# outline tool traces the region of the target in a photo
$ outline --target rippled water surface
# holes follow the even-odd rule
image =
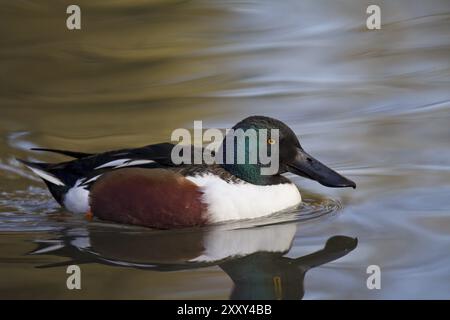
[[[82,10],[82,31],[68,31],[65,27],[67,1],[29,1],[2,2],[0,13],[0,298],[272,298],[276,299],[391,298],[450,298],[450,3],[446,1],[381,1],[382,30],[368,31],[365,27],[367,1],[81,1],[77,1]],[[256,114],[270,115],[288,123],[298,135],[305,150],[358,183],[358,189],[330,189],[302,178],[290,176],[299,186],[305,201],[298,209],[262,219],[218,225],[200,229],[162,231],[91,221],[65,212],[53,200],[42,182],[21,166],[14,157],[54,161],[65,159],[55,155],[31,153],[29,148],[38,146],[92,152],[168,141],[173,128],[192,127],[194,120],[203,120],[206,127],[228,128],[245,116]],[[66,290],[66,265],[79,264],[82,269],[82,290]],[[367,266],[379,265],[382,273],[382,290],[367,290]]]

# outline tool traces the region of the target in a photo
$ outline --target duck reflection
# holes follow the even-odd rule
[[[296,223],[281,224],[253,227],[235,225],[185,230],[165,231],[119,228],[101,225],[91,225],[81,228],[67,229],[56,239],[37,242],[39,247],[30,254],[50,254],[67,257],[68,261],[41,266],[43,268],[89,263],[100,263],[115,266],[124,266],[157,271],[173,271],[213,266],[217,265],[230,277],[234,285],[229,299],[301,299],[304,294],[304,280],[306,272],[310,269],[335,260],[344,256],[356,248],[358,239],[340,235],[329,237],[322,249],[307,255],[296,258],[291,258],[286,256],[290,249],[296,232]]]

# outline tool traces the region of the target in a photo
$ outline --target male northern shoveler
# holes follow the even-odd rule
[[[155,144],[139,148],[118,150],[95,154],[90,154],[70,151],[38,148],[33,150],[56,152],[76,159],[71,161],[53,164],[22,161],[26,166],[43,179],[56,201],[72,213],[88,213],[103,220],[159,228],[172,228],[202,225],[230,220],[257,218],[296,206],[301,202],[301,195],[295,184],[281,174],[288,172],[314,180],[328,187],[356,187],[355,183],[322,164],[304,151],[293,131],[281,121],[272,118],[260,116],[252,116],[241,121],[232,128],[245,130],[279,129],[278,142],[268,138],[267,144],[278,143],[279,153],[279,167],[277,173],[270,175],[261,175],[261,162],[251,163],[247,160],[242,164],[183,164],[177,165],[172,161],[171,154],[175,145],[170,143]]]

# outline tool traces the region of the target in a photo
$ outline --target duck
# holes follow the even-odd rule
[[[95,154],[64,150],[33,147],[32,151],[50,152],[64,155],[73,158],[68,161],[57,163],[34,162],[17,159],[43,180],[55,200],[66,210],[75,214],[84,214],[90,219],[95,218],[116,223],[162,229],[169,229],[201,226],[236,220],[256,219],[295,208],[303,201],[298,187],[283,174],[289,173],[316,181],[325,186],[335,188],[356,187],[355,182],[345,177],[322,163],[307,153],[302,147],[295,132],[280,120],[264,116],[250,116],[238,122],[232,129],[236,130],[241,129],[244,133],[251,129],[261,132],[265,130],[278,130],[277,139],[269,138],[263,142],[270,149],[272,145],[277,144],[279,154],[277,170],[270,174],[261,174],[261,170],[264,165],[261,161],[251,162],[247,156],[243,162],[235,161],[223,163],[174,163],[172,155],[176,144],[164,142],[141,147],[108,151]],[[249,152],[250,144],[244,143],[245,153]],[[238,141],[234,138],[233,144],[237,149]],[[224,155],[231,149],[223,147]]]

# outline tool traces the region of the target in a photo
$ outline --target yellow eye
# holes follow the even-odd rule
[[[276,141],[274,139],[270,138],[269,138],[267,142],[272,145],[276,143]]]

